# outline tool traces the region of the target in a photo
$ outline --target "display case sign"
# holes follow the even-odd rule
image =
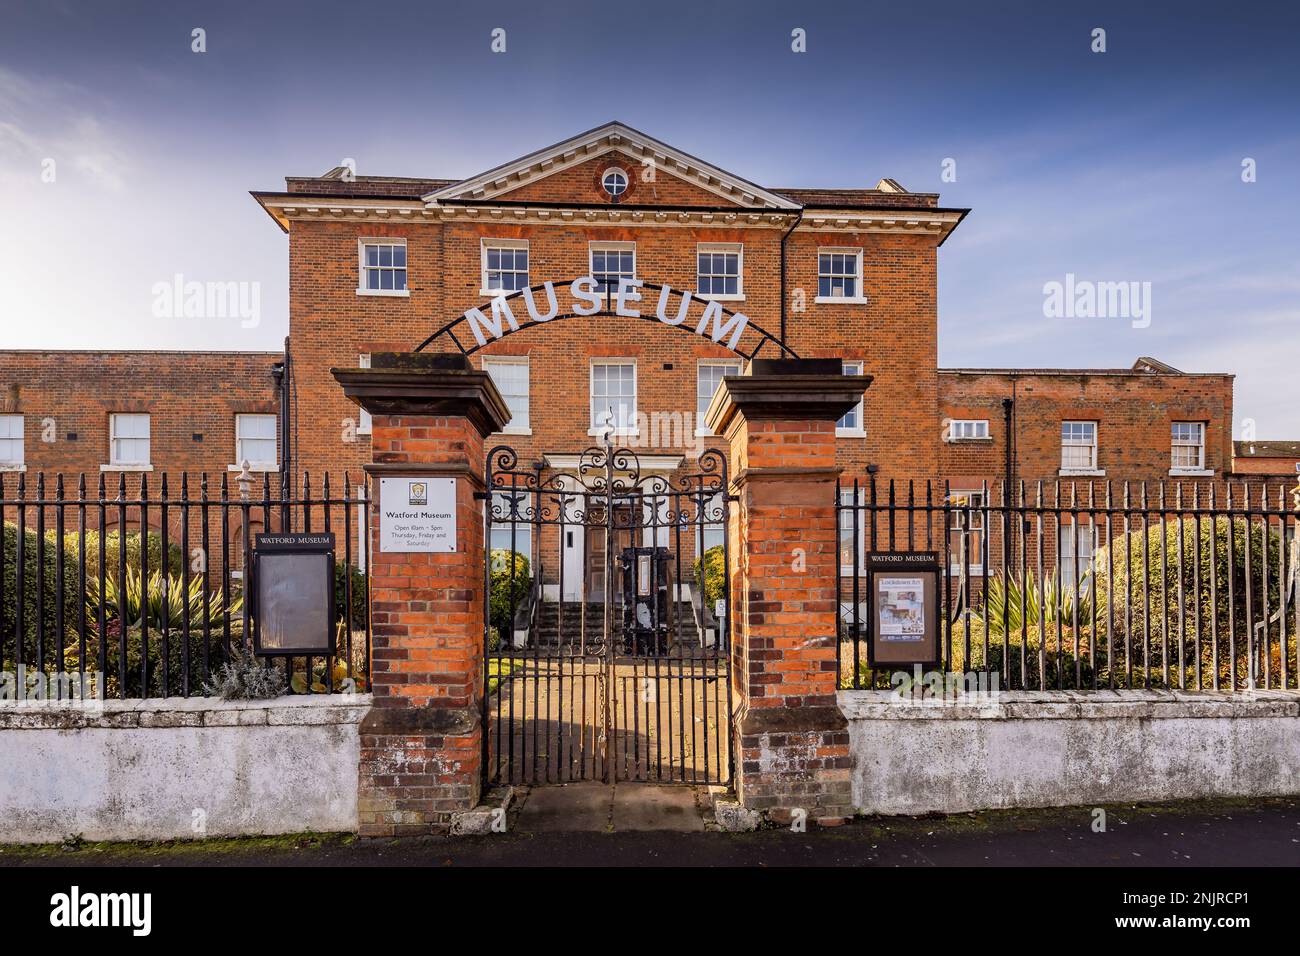
[[[255,535],[251,565],[250,612],[254,653],[260,656],[293,655],[331,656],[335,653],[334,602],[334,535],[330,533],[269,533]]]
[[[940,662],[939,565],[937,552],[892,551],[869,554],[866,561],[868,580],[868,612],[870,624],[870,639],[868,643],[868,662],[874,667],[913,666],[937,666]]]
[[[457,479],[441,477],[394,477],[380,479],[380,521],[379,548],[384,553],[451,553],[456,551],[456,519]]]

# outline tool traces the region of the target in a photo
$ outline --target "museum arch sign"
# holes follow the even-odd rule
[[[549,281],[492,298],[488,302],[471,308],[427,337],[414,351],[421,352],[440,340],[448,340],[461,354],[472,355],[490,343],[531,328],[571,318],[603,316],[654,323],[701,336],[751,361],[769,344],[774,357],[799,358],[793,350],[742,313],[728,309],[719,301],[699,298],[688,290],[676,290],[668,285],[621,277],[616,285],[603,289],[593,276],[581,276],[566,282]]]

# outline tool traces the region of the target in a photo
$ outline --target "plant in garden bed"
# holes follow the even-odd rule
[[[716,602],[724,597],[726,584],[725,575],[725,548],[721,545],[715,545],[704,552],[704,557],[695,559],[692,568],[692,584],[699,586],[701,579],[701,565],[703,562],[703,597],[707,607],[712,607]]]
[[[221,589],[209,587],[205,602],[202,577],[191,578],[188,589],[180,576],[153,571],[145,583],[139,568],[128,567],[124,583],[115,575],[106,576],[102,590],[98,578],[88,580],[85,610],[88,625],[85,668],[92,671],[100,667],[101,636],[97,631],[101,606],[106,623],[103,639],[105,685],[109,696],[146,697],[161,694],[164,666],[167,673],[167,694],[176,694],[186,689],[182,675],[188,674],[188,691],[193,694],[223,662],[227,612],[232,646],[242,641],[242,595],[235,594],[228,603]],[[74,671],[82,665],[80,642],[74,640],[65,653],[65,667]],[[141,670],[147,656],[148,686],[143,685]],[[209,637],[205,657],[204,626],[206,621]],[[148,631],[147,655],[144,647],[146,626]]]
[[[242,646],[234,649],[231,660],[225,662],[215,671],[212,680],[204,683],[203,690],[205,694],[229,700],[240,699],[267,699],[281,696],[286,688],[283,671],[258,658]]]
[[[525,556],[507,549],[491,549],[490,554],[490,586],[489,617],[490,625],[488,641],[490,651],[499,648],[504,639],[507,645],[513,628],[512,614],[526,602],[532,583],[529,559]]]

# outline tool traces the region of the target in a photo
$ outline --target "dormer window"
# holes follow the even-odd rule
[[[617,167],[612,167],[603,173],[601,179],[602,188],[610,197],[616,199],[626,192],[629,182],[628,174],[622,169]]]

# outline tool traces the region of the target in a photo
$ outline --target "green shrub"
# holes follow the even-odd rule
[[[1279,598],[1277,563],[1281,540],[1279,531],[1241,517],[1220,516],[1212,520],[1202,517],[1198,537],[1196,520],[1189,516],[1122,535],[1095,553],[1091,573],[1094,583],[1099,649],[1104,650],[1105,630],[1113,615],[1112,640],[1118,667],[1126,651],[1136,666],[1148,659],[1152,668],[1166,666],[1161,647],[1167,642],[1167,662],[1172,671],[1182,659],[1190,671],[1197,657],[1196,622],[1200,622],[1202,667],[1213,668],[1214,652],[1210,622],[1217,623],[1220,678],[1246,678],[1247,594],[1246,555],[1250,554],[1253,619],[1258,624],[1263,618],[1263,578],[1265,535],[1268,543],[1268,608],[1277,610]],[[1235,625],[1236,663],[1229,660],[1229,620]],[[1233,567],[1229,575],[1229,548]]]
[[[55,609],[58,596],[56,570],[59,541],[57,534],[51,530],[43,535],[44,550],[42,566],[37,564],[38,532],[29,528],[23,532],[23,654],[25,662],[34,663],[36,648],[38,591],[43,597],[44,650],[48,656],[57,646],[55,627]],[[16,655],[14,636],[18,610],[17,595],[18,526],[6,521],[1,529],[4,564],[0,610],[0,657],[6,666],[12,666]],[[65,552],[63,592],[65,635],[76,631],[80,602],[77,565]]]
[[[102,596],[98,576],[87,581],[86,606],[87,620],[97,628],[101,605],[106,623],[104,634],[104,676],[108,696],[145,697],[162,695],[164,659],[167,667],[167,694],[178,694],[184,689],[182,674],[188,671],[190,694],[197,693],[205,680],[224,660],[224,615],[228,607],[222,589],[210,587],[205,607],[202,577],[192,577],[187,591],[179,574],[167,576],[165,591],[162,570],[152,570],[146,585],[139,568],[128,565],[124,586],[113,573],[105,578]],[[231,648],[239,648],[242,636],[242,596],[234,595],[229,602]],[[92,671],[100,667],[100,641],[98,633],[87,634],[85,668]],[[72,672],[81,667],[79,642],[74,642],[65,653],[65,667]],[[145,623],[148,627],[148,681],[146,686],[141,674]],[[209,629],[208,659],[210,671],[204,671],[204,621]],[[122,637],[124,629],[126,653],[122,656]],[[189,640],[185,640],[185,622],[189,625]],[[163,659],[164,636],[168,652]],[[164,633],[164,605],[167,625]],[[127,674],[122,682],[123,665]]]
[[[490,596],[489,603],[491,631],[489,638],[490,649],[497,649],[504,639],[508,645],[513,626],[512,608],[516,610],[526,602],[532,582],[529,559],[524,555],[505,549],[491,549],[490,554]]]
[[[335,622],[347,621],[351,630],[362,630],[366,623],[368,607],[368,580],[365,572],[353,566],[349,566],[340,561],[336,561],[334,586],[335,592]],[[347,596],[344,583],[351,574],[352,600],[351,614],[348,615],[346,606]]]
[[[1026,627],[1023,634],[1018,626],[1007,635],[1005,656],[1009,666],[1003,670],[1004,650],[999,618],[997,635],[993,633],[993,616],[990,610],[987,657],[984,651],[985,632],[981,613],[953,625],[951,636],[953,661],[949,669],[956,672],[1000,670],[1008,676],[1000,681],[1001,689],[1022,688],[1020,677],[1021,648],[1023,644],[1025,660],[1025,689],[1051,689],[1063,686],[1068,689],[1091,688],[1094,670],[1089,662],[1090,632],[1081,613],[1078,634],[1079,642],[1077,659],[1075,653],[1075,633],[1066,622],[1060,625],[1050,620],[1043,634],[1036,623]],[[1043,654],[1043,669],[1047,680],[1040,681],[1040,647]],[[971,639],[969,661],[966,654],[966,633]]]
[[[126,636],[126,654],[123,660],[120,624],[113,620],[105,631],[104,685],[106,697],[141,698],[163,696],[163,633],[150,627],[148,638],[148,681],[146,686],[141,673],[143,635],[141,627],[129,627]],[[202,631],[192,629],[186,643],[182,628],[172,627],[166,634],[167,685],[165,695],[176,696],[187,690],[190,695],[201,693],[205,679],[216,672],[225,659],[222,632],[218,626],[212,629],[208,652],[209,670],[204,669],[204,644]],[[94,671],[100,668],[100,642],[98,636],[87,632],[85,670]],[[73,640],[65,651],[64,667],[70,673],[76,673],[81,665],[79,642]],[[236,633],[236,621],[231,619],[232,652],[239,648],[239,639]],[[188,688],[182,678],[188,670]],[[121,677],[125,666],[125,682]]]
[[[106,574],[116,574],[119,569],[119,558],[123,535],[118,531],[109,531],[104,536]],[[99,565],[100,531],[88,530],[85,535],[86,543],[86,574],[88,579],[98,577]],[[140,569],[141,533],[137,531],[128,531],[125,536],[126,563],[128,568]],[[162,567],[162,538],[157,532],[148,532],[147,537],[147,557],[149,572]],[[168,551],[168,571],[173,574],[181,574],[185,556],[179,544],[169,540]],[[80,531],[65,532],[64,539],[65,549],[72,567],[77,569],[77,557],[80,546]]]
[[[703,597],[708,607],[713,607],[714,603],[724,597],[726,584],[725,563],[725,550],[723,545],[717,545],[706,550],[703,556]],[[697,558],[692,565],[692,582],[698,586],[701,579],[701,559]]]

